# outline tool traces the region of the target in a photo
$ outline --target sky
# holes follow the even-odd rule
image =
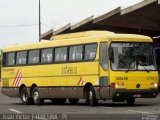
[[[143,0],[41,0],[41,20],[42,26],[41,24],[42,29],[41,33],[43,33],[51,29],[55,30],[64,26],[69,23],[73,24],[78,22],[88,17],[93,15],[95,17],[102,15],[120,6],[123,8],[127,7],[142,1]],[[38,42],[39,28],[38,29],[39,17],[39,8],[38,6],[39,0],[0,0],[0,49],[10,45],[29,43],[34,42]]]

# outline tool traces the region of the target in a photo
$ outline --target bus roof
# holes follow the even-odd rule
[[[87,31],[83,32],[79,32],[75,33],[64,34],[58,35],[51,37],[50,41],[51,40],[56,40],[69,39],[74,38],[87,37],[92,36],[103,35],[107,35],[114,34],[114,32],[106,31]]]
[[[3,49],[3,52],[14,51],[18,51],[30,49],[47,48],[55,46],[62,46],[74,44],[79,44],[95,42],[104,41],[108,40],[107,38],[111,38],[109,40],[112,41],[118,41],[137,42],[152,42],[152,39],[150,37],[141,35],[127,34],[117,34],[112,32],[106,31],[87,31],[85,32],[81,32],[66,34],[61,35],[53,36],[50,41],[44,42],[40,42],[36,43],[15,45],[7,47]],[[86,39],[87,37],[87,41]]]

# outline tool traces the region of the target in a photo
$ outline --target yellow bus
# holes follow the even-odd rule
[[[3,49],[2,83],[3,83],[2,92],[8,96],[13,97],[20,97],[23,104],[34,104],[39,105],[43,103],[45,99],[50,99],[54,104],[64,103],[68,99],[71,104],[76,104],[81,99],[86,99],[86,102],[93,106],[97,104],[99,100],[111,100],[114,102],[125,102],[129,105],[134,105],[135,101],[135,98],[155,98],[158,93],[158,73],[156,70],[154,56],[152,52],[152,39],[146,36],[127,34],[116,34],[112,32],[104,31],[87,31],[83,32],[73,33],[68,34],[53,36],[50,41],[30,44],[10,46]]]

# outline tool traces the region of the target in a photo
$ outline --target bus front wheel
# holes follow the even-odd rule
[[[44,103],[44,99],[40,98],[39,91],[37,87],[35,87],[34,89],[33,87],[32,95],[33,101],[35,105],[40,105]]]
[[[89,97],[88,95],[90,105],[92,106],[96,106],[98,104],[98,100],[96,98],[95,91],[93,86],[90,86],[89,93],[88,92]]]
[[[127,105],[132,106],[133,106],[135,102],[135,98],[131,98],[126,100],[127,104]]]

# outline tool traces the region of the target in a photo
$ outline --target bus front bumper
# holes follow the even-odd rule
[[[144,89],[146,90],[142,89],[114,89],[110,90],[113,92],[111,92],[112,100],[123,100],[131,98],[155,98],[158,94],[158,89]]]

